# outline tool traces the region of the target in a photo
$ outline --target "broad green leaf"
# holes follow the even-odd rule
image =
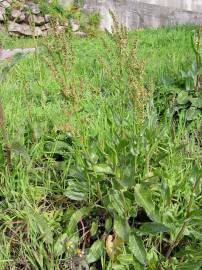
[[[114,264],[113,262],[113,265],[111,267],[112,270],[127,270],[127,268],[123,265],[121,265],[117,263]],[[110,268],[109,267],[109,269],[110,269]]]
[[[197,119],[200,113],[200,111],[194,107],[190,107],[186,112],[186,120],[188,121],[192,121]]]
[[[109,217],[105,220],[105,230],[108,232],[110,232],[112,228],[112,219],[113,218]]]
[[[68,197],[69,199],[77,201],[82,201],[87,199],[87,194],[81,192],[77,192],[72,190],[68,190],[64,192],[64,195]]]
[[[143,265],[146,265],[147,262],[146,257],[147,256],[146,253],[143,243],[140,237],[139,237],[135,235],[130,235],[129,240],[129,248],[130,250],[133,254],[137,260],[139,262]]]
[[[25,146],[18,142],[13,142],[11,147],[13,152],[17,154],[18,155],[19,155],[25,159],[26,161],[30,161],[30,157],[27,151]]]
[[[112,190],[109,190],[109,194],[110,204],[107,205],[108,209],[113,209],[113,213],[115,211],[120,217],[124,217],[126,213],[124,205],[124,201],[123,197],[121,193],[121,191],[114,190],[110,189]]]
[[[66,247],[65,242],[66,242],[68,237],[66,233],[65,233],[61,235],[58,239],[54,245],[54,251],[55,255],[60,256],[65,252]]]
[[[96,173],[101,174],[113,174],[113,172],[111,168],[111,167],[106,164],[97,164],[99,165],[94,165],[93,168]]]
[[[77,230],[77,224],[83,217],[84,216],[88,215],[90,211],[90,209],[88,208],[82,208],[78,210],[74,213],[73,214],[70,219],[69,225],[68,226],[68,230],[71,235],[72,232],[72,234],[76,232]]]
[[[37,226],[39,229],[43,237],[43,238],[47,244],[49,244],[53,243],[53,235],[52,230],[50,226],[45,218],[42,214],[35,213],[35,219]]]
[[[144,234],[154,234],[164,232],[169,232],[170,229],[164,225],[160,223],[154,222],[146,222],[148,223],[144,223],[139,229],[140,232]]]
[[[155,270],[157,269],[157,265],[159,260],[157,253],[157,251],[155,247],[151,248],[147,253],[147,259],[148,269],[151,270]]]
[[[192,106],[196,107],[197,108],[202,109],[202,98],[191,98],[190,100],[192,104]]]
[[[129,225],[127,220],[123,218],[117,216],[116,218],[115,216],[114,223],[114,229],[116,233],[123,241],[128,242],[129,239],[130,229]]]
[[[67,189],[64,193],[64,195],[68,197],[69,199],[77,201],[81,201],[86,200],[88,199],[88,195],[89,189],[88,182],[84,180],[82,181],[81,179],[80,181],[75,179],[69,179],[68,183],[69,185]]]
[[[87,262],[90,264],[95,262],[99,260],[101,257],[104,251],[104,247],[103,242],[104,241],[98,240],[97,241],[93,243],[93,244],[90,248],[89,252],[86,258]]]
[[[133,264],[134,260],[134,258],[132,254],[122,254],[118,256],[117,259],[122,265],[130,266],[128,265]]]
[[[187,92],[185,91],[181,91],[178,95],[177,99],[177,103],[181,105],[184,105],[188,103],[190,99],[190,97],[189,97]]]
[[[93,222],[90,230],[91,236],[95,236],[97,232],[98,228],[98,223],[97,222]]]
[[[69,148],[69,144],[65,143],[67,142],[60,141],[52,142],[53,141],[48,141],[45,146],[47,150],[51,152],[56,153],[60,152],[64,150],[68,150]]]
[[[134,189],[135,197],[136,201],[139,206],[143,207],[149,217],[153,220],[159,223],[160,219],[158,215],[155,210],[155,205],[152,199],[152,195],[151,191],[142,184],[137,184]]]

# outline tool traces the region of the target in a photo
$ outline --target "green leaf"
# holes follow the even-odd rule
[[[169,232],[170,229],[164,225],[160,223],[154,222],[147,222],[149,223],[144,223],[139,229],[140,232],[144,234],[154,234],[164,232]]]
[[[114,213],[114,210],[119,216],[124,217],[126,213],[124,205],[124,201],[123,196],[121,192],[121,191],[114,190],[110,189],[109,192],[109,196],[110,202],[107,206],[108,209],[112,209]]]
[[[137,202],[139,206],[143,207],[150,218],[155,221],[158,222],[160,221],[160,219],[158,215],[155,210],[155,206],[153,201],[152,199],[152,195],[151,191],[142,184],[137,184],[135,187],[134,191],[135,195],[136,202]]]
[[[55,255],[60,256],[65,252],[65,242],[66,242],[68,237],[66,233],[65,233],[61,235],[58,239],[54,245],[54,251]]]
[[[192,104],[192,106],[196,107],[197,108],[202,109],[202,98],[191,98],[190,100]]]
[[[80,178],[82,179],[69,179],[68,182],[68,187],[66,191],[65,190],[64,195],[68,197],[69,199],[77,201],[84,201],[88,199],[89,187],[88,182],[84,179]]]
[[[44,216],[40,214],[36,213],[35,214],[35,219],[37,226],[39,229],[44,239],[47,244],[52,244],[53,242],[53,235],[52,230],[50,226]]]
[[[74,191],[70,190],[68,190],[64,192],[64,195],[68,197],[69,199],[77,201],[83,201],[87,199],[87,195],[84,193]]]
[[[77,224],[83,217],[84,216],[88,215],[90,211],[90,209],[88,208],[82,208],[78,210],[71,216],[68,228],[69,233],[71,234],[75,233],[76,230],[77,232]]]
[[[123,265],[121,265],[117,263],[115,264],[114,262],[111,269],[114,270],[126,270],[127,268]]]
[[[188,121],[192,121],[197,119],[200,114],[200,111],[194,107],[190,107],[186,112],[186,120]]]
[[[108,232],[110,232],[112,228],[112,219],[113,218],[109,217],[105,220],[105,230]]]
[[[122,265],[126,265],[127,266],[131,264],[133,264],[134,260],[134,258],[132,254],[122,254],[118,256],[117,259]]]
[[[97,232],[98,228],[98,223],[97,222],[93,222],[90,230],[91,236],[95,236]]]
[[[127,220],[117,216],[116,218],[115,216],[114,223],[114,229],[116,233],[123,241],[128,242],[129,239],[130,229],[129,225]]]
[[[25,146],[18,142],[13,142],[11,147],[13,152],[18,155],[19,155],[25,159],[26,161],[30,161],[30,157],[27,151]]]
[[[68,143],[61,141],[51,142],[53,141],[47,141],[45,145],[46,152],[48,153],[55,154],[55,153],[63,155],[68,155],[66,154],[70,151],[70,147]]]
[[[130,235],[129,240],[129,248],[130,250],[133,254],[137,260],[139,262],[143,265],[146,265],[147,262],[146,257],[147,256],[146,253],[143,243],[141,239],[141,238],[136,235]]]
[[[101,174],[113,174],[113,172],[110,166],[109,166],[105,164],[101,164],[97,165],[94,165],[93,168],[96,173]]]
[[[90,264],[95,262],[99,260],[103,254],[104,248],[103,241],[99,240],[97,240],[97,241],[93,243],[93,244],[90,248],[89,252],[86,258],[87,262]]]
[[[187,92],[185,91],[181,91],[178,95],[177,99],[177,103],[181,105],[184,105],[188,103],[190,99],[190,97],[189,97]]]

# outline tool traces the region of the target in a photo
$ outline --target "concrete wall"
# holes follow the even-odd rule
[[[102,16],[102,28],[111,29],[112,20],[109,14],[109,9],[111,9],[116,15],[120,22],[127,26],[130,29],[145,27],[158,27],[163,25],[176,24],[182,24],[191,23],[202,24],[202,0],[84,0],[84,9],[88,11],[99,10]]]

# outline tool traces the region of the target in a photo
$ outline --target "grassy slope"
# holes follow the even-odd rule
[[[180,27],[175,29],[163,28],[159,30],[146,30],[131,34],[131,41],[137,36],[139,40],[139,46],[138,51],[140,58],[144,59],[146,63],[146,70],[149,78],[160,81],[161,87],[163,87],[162,78],[171,78],[171,88],[174,80],[180,78],[179,70],[189,68],[193,60],[193,54],[191,48],[191,31],[194,28]],[[26,103],[30,101],[35,110],[44,115],[45,111],[41,109],[41,104],[35,104],[34,100],[37,96],[41,96],[41,91],[43,90],[52,92],[55,97],[55,104],[50,106],[53,113],[54,107],[57,112],[60,105],[60,100],[57,99],[57,94],[52,91],[52,80],[47,72],[47,68],[42,65],[39,59],[34,59],[31,55],[21,63],[15,69],[4,87],[6,87],[2,96],[8,109],[8,114],[7,118],[16,117],[10,124],[20,122],[23,120],[23,126],[24,124],[25,118],[19,115],[28,115],[25,111],[30,108],[27,106],[22,106],[22,104],[26,105]],[[96,39],[84,40],[75,40],[76,60],[77,61],[75,70],[76,74],[84,76],[88,80],[94,83],[97,83],[97,74],[100,70],[96,70],[95,61],[100,53],[103,57],[105,53],[103,48],[101,39],[95,38]],[[18,47],[33,47],[37,42],[29,39],[15,39],[4,37],[2,39],[3,47],[7,48]],[[10,106],[15,109],[16,114],[9,116]],[[29,96],[23,94],[27,87],[28,88]],[[38,80],[43,85],[39,86]],[[24,86],[25,82],[28,83],[26,87]],[[50,115],[48,111],[46,115]],[[13,85],[13,80],[16,83]],[[50,110],[46,107],[45,110]],[[64,116],[60,115],[62,119]],[[59,120],[57,117],[55,121]]]
[[[108,120],[112,120],[114,116],[109,107],[116,108],[116,102],[110,97],[103,98],[99,93],[106,90],[105,78],[101,72],[97,59],[101,56],[105,57],[105,52],[100,38],[93,39],[77,39],[73,41],[76,57],[76,63],[70,76],[82,78],[84,95],[80,101],[76,113],[73,108],[69,107],[59,93],[57,81],[51,76],[46,64],[40,56],[29,55],[18,64],[10,73],[0,89],[0,94],[4,107],[10,143],[15,142],[13,156],[14,172],[9,176],[5,173],[3,162],[1,164],[1,184],[0,217],[2,221],[0,225],[0,232],[3,236],[0,242],[0,269],[17,269],[30,265],[35,269],[59,269],[61,259],[54,250],[51,238],[58,239],[61,235],[70,233],[68,223],[73,213],[79,208],[88,205],[96,207],[98,201],[103,201],[103,208],[107,209],[104,198],[108,191],[98,182],[103,176],[95,171],[85,175],[88,180],[88,187],[91,186],[87,201],[76,204],[70,201],[63,195],[68,186],[67,176],[69,167],[83,167],[87,166],[80,151],[86,151],[83,156],[102,152],[100,159],[103,163],[114,159],[111,149],[116,152],[118,161],[116,171],[117,175],[122,174],[118,169],[128,167],[130,171],[137,174],[132,181],[140,182],[148,177],[145,162],[147,147],[153,149],[152,172],[157,178],[165,180],[165,187],[159,190],[159,184],[155,177],[149,185],[156,193],[155,201],[160,207],[159,212],[165,224],[169,223],[169,217],[164,217],[164,209],[169,212],[175,226],[179,226],[193,187],[185,180],[190,177],[194,159],[199,164],[198,149],[192,140],[187,135],[183,122],[175,135],[170,130],[169,120],[161,124],[166,128],[156,125],[155,116],[149,120],[150,131],[143,127],[143,133],[147,132],[148,137],[144,143],[134,128],[132,114],[126,112],[125,117],[129,119],[127,124],[129,144],[134,133],[138,147],[139,155],[132,164],[125,150],[117,148],[116,137],[120,135],[115,123],[109,124]],[[138,56],[146,61],[146,81],[154,80],[157,89],[164,95],[180,79],[180,69],[188,69],[192,62],[193,56],[191,49],[191,33],[192,27],[181,27],[177,28],[164,28],[157,30],[147,30],[131,33],[131,40],[138,37],[139,41]],[[8,37],[2,37],[2,42],[4,47],[32,46],[33,40],[13,40]],[[79,147],[68,148],[59,145],[72,139],[72,133]],[[148,251],[151,255],[151,247],[159,244],[150,245],[154,240],[162,243],[162,248],[167,245],[159,237],[148,240]],[[181,147],[182,140],[190,145],[185,154],[175,150]],[[155,165],[159,155],[167,153],[168,157],[159,165]],[[100,224],[100,218],[99,213],[85,222],[90,226],[92,220]],[[63,257],[65,262],[69,261],[68,252]],[[116,191],[118,187],[112,185],[108,188]],[[132,204],[130,211],[138,206]],[[194,207],[197,207],[198,201],[194,201]],[[175,230],[170,237],[175,238]],[[167,193],[166,188],[170,191],[170,198]],[[72,231],[76,236],[76,228]],[[172,203],[172,199],[178,203]],[[26,145],[26,149],[21,145]]]

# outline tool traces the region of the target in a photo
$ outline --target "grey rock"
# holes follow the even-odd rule
[[[24,12],[19,10],[12,10],[11,15],[11,19],[17,22],[23,22],[25,20],[26,16]]]
[[[50,22],[50,18],[51,18],[50,14],[45,14],[44,19],[45,19],[45,23],[46,23]]]
[[[17,21],[21,22],[25,21],[26,17],[26,16],[25,12],[21,12],[21,14]]]
[[[1,61],[12,58],[15,55],[21,53],[19,54],[23,54],[32,53],[36,51],[36,49],[34,48],[18,48],[14,49],[10,49],[6,50],[2,49],[0,51],[0,61]]]
[[[10,22],[8,27],[8,31],[11,33],[20,34],[18,35],[33,36],[43,36],[43,33],[41,29],[39,28],[41,27],[35,27],[33,30],[30,25],[23,23],[24,24],[19,24],[15,22]]]
[[[45,24],[45,18],[43,16],[37,15],[31,15],[28,20],[32,22],[37,26],[41,26],[41,25]]]
[[[4,21],[5,9],[4,8],[0,6],[0,22],[3,22]]]
[[[87,37],[87,33],[78,31],[74,33],[75,36],[83,38]]]
[[[21,15],[21,11],[17,9],[16,10],[12,10],[11,15],[11,19],[16,19],[20,17]]]
[[[5,8],[8,8],[12,5],[7,1],[2,1],[0,4],[1,6]]]
[[[74,0],[59,0],[59,4],[60,4],[65,7],[67,7],[74,4]]]
[[[51,27],[52,26],[48,23],[45,24],[40,27],[42,31],[46,31],[50,29]]]
[[[35,15],[41,14],[40,13],[40,8],[39,4],[36,4],[32,2],[27,2],[25,6],[26,8],[30,9],[31,13]]]
[[[72,19],[70,22],[73,33],[74,32],[78,31],[80,27],[79,23],[78,23],[74,20]]]
[[[129,29],[134,29],[144,27],[158,27],[163,25],[174,24],[180,24],[189,23],[202,24],[202,0],[84,0],[84,8],[87,12],[97,10],[100,12],[102,18],[101,27],[106,29],[111,30],[112,23],[112,19],[109,13],[109,10],[112,10],[118,19],[118,21],[125,25]]]

